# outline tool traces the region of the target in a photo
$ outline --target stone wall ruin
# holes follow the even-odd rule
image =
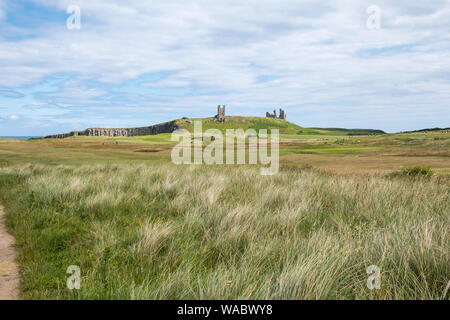
[[[272,114],[268,112],[266,112],[266,117],[271,118],[276,118],[284,120],[286,120],[286,115],[285,111],[281,108],[279,110],[279,115],[277,118],[276,111],[277,110],[273,110],[273,114]]]

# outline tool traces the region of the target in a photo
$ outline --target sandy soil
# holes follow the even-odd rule
[[[18,267],[15,262],[16,252],[14,248],[14,238],[7,232],[5,224],[3,207],[0,204],[0,300],[4,300],[19,299],[19,282],[20,284]]]

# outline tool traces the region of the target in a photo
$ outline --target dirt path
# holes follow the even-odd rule
[[[19,278],[18,267],[15,262],[16,252],[13,246],[14,242],[14,238],[7,232],[4,219],[4,211],[2,206],[0,204],[0,300],[4,300],[19,299]]]

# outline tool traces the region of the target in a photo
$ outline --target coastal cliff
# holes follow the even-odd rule
[[[171,133],[177,129],[178,129],[178,125],[176,124],[176,120],[172,121],[145,127],[125,128],[89,128],[85,130],[81,131],[72,131],[68,133],[50,135],[43,137],[30,139],[58,139],[70,137],[75,136],[108,136],[112,137],[125,136],[134,136],[153,135],[163,133]]]

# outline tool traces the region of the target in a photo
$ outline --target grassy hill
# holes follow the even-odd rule
[[[227,116],[225,122],[221,123],[216,121],[212,118],[184,119],[180,119],[176,121],[177,125],[181,128],[184,128],[192,132],[194,128],[193,121],[201,121],[203,131],[214,128],[223,131],[227,129],[236,129],[241,128],[245,130],[251,128],[257,131],[260,129],[280,129],[280,134],[297,135],[331,135],[335,136],[354,135],[384,134],[383,130],[365,129],[353,129],[331,128],[306,128],[285,120],[261,117]]]
[[[120,137],[140,137],[152,135],[161,135],[165,137],[169,134],[177,127],[186,129],[192,133],[194,130],[194,121],[202,121],[202,131],[210,129],[220,129],[224,134],[227,129],[241,129],[245,130],[252,129],[258,131],[261,129],[279,129],[280,134],[286,136],[290,136],[295,139],[295,136],[301,135],[303,137],[307,135],[336,136],[343,136],[384,134],[383,130],[365,129],[322,128],[305,128],[291,122],[276,118],[258,117],[227,116],[225,122],[217,122],[214,117],[206,118],[184,118],[145,127],[131,128],[91,128],[81,131],[74,131],[67,133],[59,134],[55,134],[40,138],[30,138],[30,140],[36,140],[44,138],[55,138],[57,139],[84,136],[97,136],[100,131],[100,136],[117,138]]]
[[[177,124],[180,128],[184,128],[192,132],[194,128],[193,121],[201,121],[203,131],[210,129],[218,129],[224,132],[227,129],[237,129],[242,128],[243,130],[254,129],[257,131],[261,129],[279,129],[281,134],[294,134],[306,129],[293,123],[279,119],[275,119],[262,117],[251,117],[231,116],[227,116],[225,122],[218,122],[213,118],[184,119],[177,120]]]
[[[436,127],[434,128],[426,128],[417,130],[409,131],[403,131],[399,133],[422,133],[435,132],[446,131],[450,131],[450,127],[442,128]]]

